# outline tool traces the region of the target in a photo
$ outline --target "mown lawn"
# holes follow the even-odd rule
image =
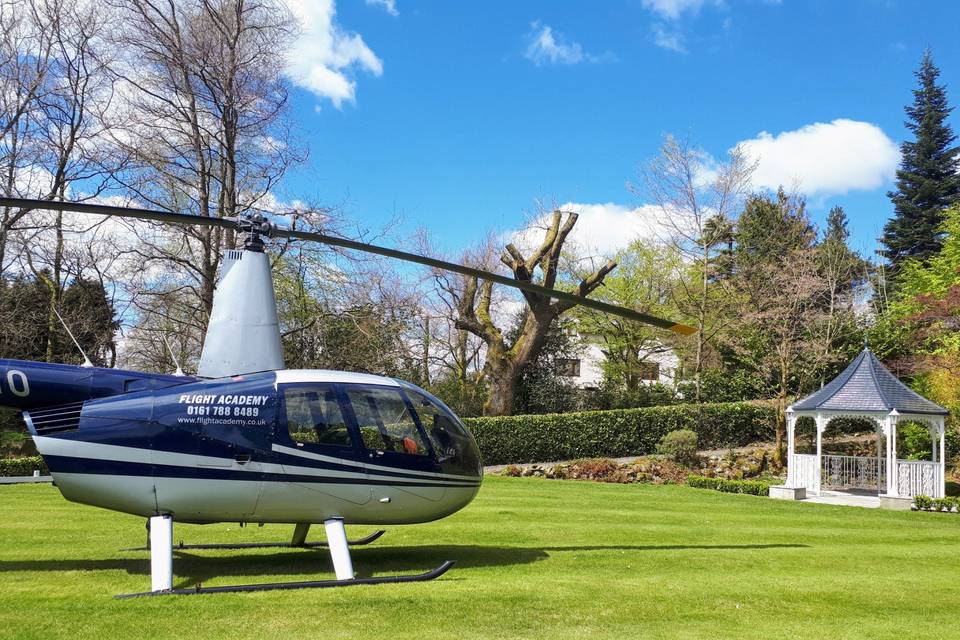
[[[672,486],[616,485],[531,479],[488,478],[477,500],[463,512],[434,524],[391,528],[375,545],[354,550],[355,568],[363,575],[427,569],[449,558],[459,564],[438,582],[334,589],[116,600],[111,595],[149,589],[149,554],[119,550],[144,543],[142,519],[67,503],[52,486],[0,486],[0,636],[21,638],[353,638],[739,638],[787,638],[960,637],[960,563],[956,561],[960,515],[892,512],[791,503]],[[263,550],[177,553],[175,587],[333,577],[325,550]],[[177,525],[174,539],[192,542],[263,541],[288,537],[290,526],[245,527]],[[355,537],[372,529],[352,528]]]

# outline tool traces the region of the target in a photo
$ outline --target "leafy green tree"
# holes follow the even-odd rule
[[[483,374],[468,373],[465,380],[451,372],[446,372],[433,378],[427,389],[446,403],[459,417],[474,417],[482,415],[484,405],[487,400],[488,389]]]
[[[823,337],[816,328],[823,322],[823,302],[828,292],[817,261],[816,234],[806,212],[803,198],[786,195],[782,189],[775,196],[755,195],[748,202],[736,225],[732,278],[741,307],[735,329],[727,335],[727,346],[738,358],[739,366],[754,372],[766,381],[770,396],[776,398],[779,416],[776,431],[777,452],[781,457],[785,433],[784,411],[789,397],[799,390],[809,389],[813,372],[823,351]]]
[[[889,305],[887,314],[881,317],[871,333],[872,340],[883,347],[882,355],[892,359],[897,374],[911,376],[914,388],[949,408],[960,407],[960,206],[954,206],[946,212],[946,218],[939,230],[943,238],[942,250],[925,261],[914,259],[905,262],[899,275],[897,293]]]
[[[24,274],[0,281],[0,316],[3,320],[4,330],[0,335],[0,357],[18,359],[45,361],[48,334],[46,318],[47,312],[47,291],[44,285],[35,278]]]
[[[6,328],[0,338],[0,357],[44,361],[58,362],[79,365],[84,360],[59,321],[52,333],[47,322],[48,306],[46,285],[38,278],[24,275],[0,283],[0,313]],[[81,346],[94,364],[101,366],[112,366],[116,356],[115,334],[119,327],[112,304],[101,283],[79,277],[69,284],[60,298],[59,311]]]
[[[619,268],[609,275],[595,295],[597,299],[659,317],[673,318],[680,316],[675,301],[678,272],[685,268],[680,251],[674,246],[641,239],[637,239],[614,256]],[[643,377],[645,366],[652,355],[671,350],[674,342],[660,329],[614,316],[581,308],[578,313],[577,330],[584,340],[600,344],[605,356],[603,367],[605,385],[611,391],[618,389],[633,395],[646,384]]]
[[[805,200],[801,197],[789,195],[781,187],[775,196],[755,195],[749,198],[736,224],[734,235],[734,277],[742,282],[747,279],[747,286],[758,285],[755,280],[765,277],[765,266],[782,261],[785,256],[798,249],[811,249],[815,241],[815,231],[807,213]]]
[[[901,146],[902,156],[900,167],[897,173],[896,190],[888,194],[895,207],[895,215],[885,226],[882,241],[886,248],[886,257],[892,266],[894,278],[906,260],[913,258],[926,261],[940,249],[943,237],[940,227],[946,209],[960,198],[960,180],[957,175],[960,164],[959,150],[954,145],[956,137],[946,119],[952,110],[948,104],[945,86],[938,83],[940,72],[934,63],[931,52],[927,50],[924,54],[919,70],[915,72],[919,85],[913,92],[913,103],[905,108],[908,118],[904,125],[914,134],[914,141],[904,141]]]
[[[115,310],[103,285],[98,281],[81,277],[74,280],[65,290],[60,302],[61,308],[60,312],[76,339],[92,362],[99,366],[113,366],[116,359],[115,335],[121,324],[115,319]],[[76,363],[83,359],[61,325],[54,334],[55,357],[59,362]]]

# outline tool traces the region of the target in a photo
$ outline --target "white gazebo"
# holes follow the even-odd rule
[[[885,505],[909,504],[908,499],[920,494],[935,497],[943,497],[945,476],[944,455],[944,434],[946,410],[916,393],[889,372],[869,349],[865,348],[842,373],[815,393],[793,404],[786,412],[788,443],[788,476],[780,496],[794,489],[798,493],[810,492],[818,496],[828,489],[843,491],[853,489],[875,491]],[[877,456],[873,457],[822,455],[822,436],[830,421],[841,417],[867,418],[877,425]],[[900,421],[915,421],[926,425],[931,435],[931,461],[898,460],[896,456],[897,426]],[[808,416],[814,420],[816,435],[816,454],[795,453],[795,430],[798,419]],[[881,446],[885,437],[885,449]]]

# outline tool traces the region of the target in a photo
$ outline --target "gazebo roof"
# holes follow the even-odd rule
[[[913,391],[887,370],[869,349],[865,348],[844,371],[818,391],[792,405],[793,411],[810,411],[821,410],[887,412],[896,411],[903,414],[947,415],[948,411]]]

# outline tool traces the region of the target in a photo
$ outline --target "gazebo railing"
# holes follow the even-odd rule
[[[862,489],[877,490],[886,486],[886,460],[873,457],[865,457],[834,455],[823,455],[821,466],[821,484],[822,488],[843,489]]]
[[[797,487],[803,487],[811,491],[816,490],[818,481],[817,464],[817,459],[816,455],[804,454],[793,454],[788,462],[789,485]]]
[[[869,457],[822,455],[818,475],[817,456],[812,454],[793,454],[789,462],[789,481],[792,486],[804,487],[811,491],[822,489],[855,489],[878,490],[881,494],[887,491],[886,460]],[[941,471],[940,462],[898,460],[896,466],[896,491],[901,496],[927,495],[933,497],[942,497],[939,480]]]
[[[933,497],[942,497],[939,484],[940,463],[928,461],[913,461],[897,460],[897,492],[902,496],[908,496],[925,495]]]

